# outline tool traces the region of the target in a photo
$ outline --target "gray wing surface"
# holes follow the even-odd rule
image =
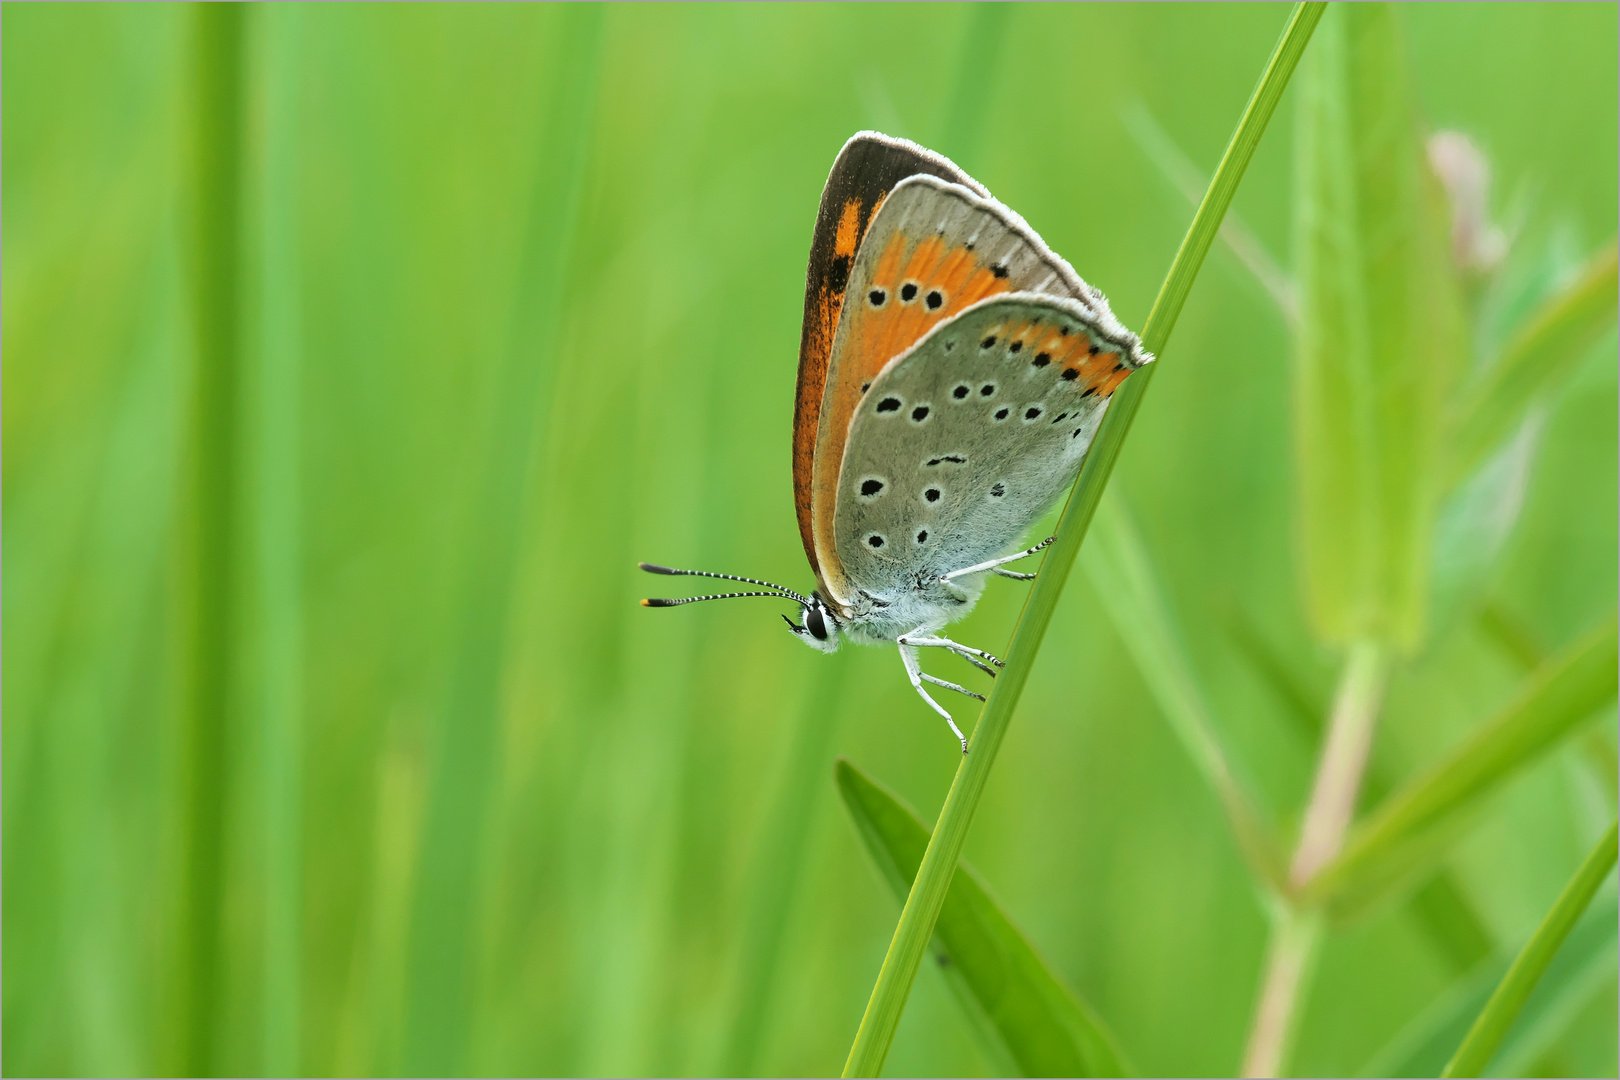
[[[1084,300],[1022,292],[986,299],[938,325],[909,350],[889,362],[862,397],[852,421],[839,479],[835,537],[850,583],[875,598],[888,599],[907,591],[932,590],[940,575],[1009,553],[1034,523],[1073,482],[1107,406],[1108,395],[1128,373],[1147,360],[1135,338]]]

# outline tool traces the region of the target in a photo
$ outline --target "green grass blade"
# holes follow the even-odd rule
[[[1615,694],[1617,633],[1614,614],[1536,671],[1512,700],[1439,763],[1384,800],[1352,833],[1340,854],[1313,878],[1304,891],[1307,899],[1361,905],[1378,896],[1401,878],[1418,853],[1432,849],[1480,800],[1523,770]]]
[[[297,115],[302,7],[289,5],[253,10],[264,59],[263,180],[260,219],[259,355],[255,393],[258,422],[255,469],[255,608],[258,614],[258,687],[265,862],[261,1068],[266,1076],[289,1076],[301,1074],[302,892],[302,758],[304,612],[301,572],[300,413],[301,339],[297,165],[299,160]]]
[[[243,30],[245,7],[199,3],[192,8],[191,197],[191,293],[195,356],[192,409],[192,576],[189,582],[189,699],[185,740],[187,798],[184,902],[184,1064],[180,1072],[208,1076],[221,1068],[218,1030],[226,964],[222,951],[222,909],[225,899],[225,817],[228,805],[229,731],[238,576],[234,562],[239,493],[240,223],[244,97]]]
[[[880,1072],[935,923],[990,770],[1068,574],[1154,369],[1152,365],[1127,380],[1115,395],[1060,520],[1055,541],[1030,592],[1014,633],[1007,661],[975,728],[970,751],[959,767],[845,1064],[845,1075],[874,1076]],[[1143,329],[1144,346],[1156,354],[1162,351],[1243,174],[1321,14],[1324,4],[1299,4],[1292,10],[1282,35],[1239,122],[1209,189],[1179,250]]]
[[[1345,645],[1367,637],[1407,648],[1417,643],[1424,628],[1431,521],[1438,469],[1441,402],[1466,353],[1460,294],[1448,257],[1445,207],[1427,170],[1397,13],[1388,4],[1342,5],[1328,18],[1301,83],[1295,232],[1299,255],[1300,318],[1293,385],[1301,576],[1312,621],[1320,637]]]
[[[1251,785],[1240,778],[1207,703],[1148,552],[1122,500],[1105,496],[1094,523],[1093,546],[1084,566],[1146,684],[1185,751],[1220,802],[1240,848],[1257,876],[1282,890],[1287,860],[1269,823],[1256,807]]]
[[[1007,31],[1008,20],[1016,10],[1010,5],[983,0],[971,5],[966,12],[957,61],[957,71],[945,115],[939,151],[959,162],[970,171],[974,170],[980,152],[991,95],[987,92],[982,72],[998,69]]]
[[[1468,475],[1518,425],[1543,391],[1557,382],[1585,357],[1600,336],[1615,323],[1620,272],[1620,251],[1613,242],[1593,257],[1572,281],[1540,305],[1508,343],[1483,379],[1464,394],[1455,411],[1454,436],[1450,441],[1449,476],[1452,485]]]
[[[1482,1074],[1576,922],[1615,865],[1620,844],[1620,824],[1611,824],[1567,886],[1503,979],[1443,1072],[1441,1077],[1476,1077]]]
[[[1617,933],[1612,911],[1593,909],[1582,916],[1542,978],[1498,1052],[1492,1072],[1501,1075],[1519,1075],[1562,1033],[1574,1012],[1586,1003],[1603,980],[1612,977]],[[1439,1074],[1512,965],[1512,955],[1491,956],[1458,981],[1363,1066],[1359,1075],[1369,1077],[1431,1077]]]
[[[964,861],[958,867],[935,927],[936,956],[945,970],[957,973],[1024,1076],[1119,1076],[1130,1074],[1115,1039],[1090,1007],[1063,985],[1021,931],[1014,925],[977,871]],[[930,830],[925,821],[895,795],[842,757],[835,768],[841,795],[879,872],[904,902],[929,842]]]
[[[497,410],[485,447],[473,545],[466,555],[454,656],[436,737],[434,777],[423,824],[417,889],[410,933],[405,1054],[405,1071],[421,1075],[453,1075],[465,1070],[464,1056],[473,1018],[476,894],[480,852],[470,839],[483,833],[495,773],[498,695],[522,521],[523,496],[538,418],[546,414],[569,266],[585,188],[586,166],[600,74],[605,10],[584,5],[567,12],[554,79],[550,130],[533,133],[538,148],[523,260],[503,365],[498,375]]]
[[[717,1075],[730,1076],[754,1075],[784,942],[784,935],[802,874],[827,749],[837,727],[828,718],[840,716],[839,707],[849,667],[840,663],[819,679],[801,707],[787,761],[787,776],[779,788],[750,871],[754,887],[742,925],[740,953],[742,958],[733,997],[733,1022]]]

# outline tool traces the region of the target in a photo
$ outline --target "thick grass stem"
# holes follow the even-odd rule
[[[1289,877],[1291,885],[1298,889],[1339,852],[1351,821],[1373,736],[1388,669],[1384,651],[1374,642],[1359,642],[1351,648],[1334,704],[1325,748],[1319,760],[1315,781]]]

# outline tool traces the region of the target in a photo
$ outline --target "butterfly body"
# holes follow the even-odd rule
[[[795,634],[820,651],[834,651],[841,639],[898,645],[912,686],[962,736],[948,713],[926,692],[924,682],[980,697],[964,687],[920,672],[919,648],[946,648],[993,675],[994,656],[940,637],[941,630],[973,609],[989,573],[1027,579],[1000,566],[1036,552],[1045,544],[1017,553],[1020,539],[1075,478],[1113,392],[1131,372],[1152,359],[1112,314],[1105,298],[1044,244],[1027,224],[947,160],[903,141],[863,132],[844,146],[829,178],[811,247],[793,438],[794,495],[800,533],[819,588],[808,597],[774,586],[775,594],[801,602]],[[659,607],[688,601],[645,601]]]

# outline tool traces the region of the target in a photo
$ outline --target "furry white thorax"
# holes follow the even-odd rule
[[[840,635],[861,644],[893,644],[903,635],[935,632],[967,615],[973,608],[983,591],[985,583],[983,574],[942,584],[934,575],[919,575],[915,587],[892,597],[876,597],[861,592],[842,614],[837,614],[817,593],[811,596],[812,604],[801,608],[801,620],[797,626],[788,620],[789,628],[807,644],[819,651],[831,653],[838,649]],[[817,619],[826,631],[825,638],[813,633]]]

